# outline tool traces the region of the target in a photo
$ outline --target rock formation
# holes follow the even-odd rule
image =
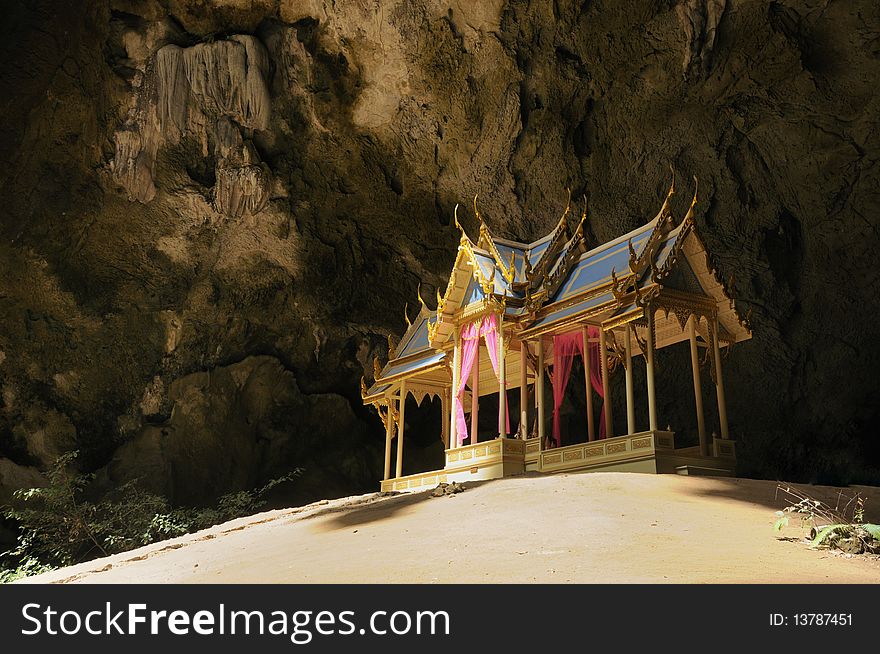
[[[711,57],[716,38],[716,32],[726,6],[726,0],[683,0],[676,8],[685,36],[685,52],[683,60],[683,69],[686,75],[694,68],[702,75],[708,74],[711,64]]]
[[[115,180],[127,190],[130,199],[146,203],[152,201],[156,191],[153,180],[158,149],[176,146],[183,138],[192,139],[201,147],[201,157],[215,161],[214,209],[225,216],[239,218],[245,213],[257,214],[267,205],[269,189],[269,170],[261,165],[248,136],[269,126],[270,102],[266,81],[269,65],[265,49],[255,37],[246,35],[235,35],[226,40],[197,44],[186,49],[172,44],[162,47],[139,63],[137,88],[132,107],[123,127],[115,133],[116,148],[114,158],[110,165]]]
[[[360,406],[359,381],[386,352],[387,335],[403,333],[403,305],[445,283],[459,234],[450,221],[454,205],[480,192],[483,215],[497,233],[526,240],[547,232],[562,212],[566,186],[589,199],[591,241],[607,241],[651,218],[665,191],[671,163],[684,179],[700,176],[699,228],[752,318],[755,339],[735,349],[724,368],[729,410],[742,474],[822,482],[879,481],[876,243],[880,7],[875,2],[799,0],[482,1],[382,0],[378,2],[93,0],[82,4],[34,0],[6,8],[0,42],[0,326],[0,456],[24,467],[42,467],[54,453],[79,448],[78,462],[108,484],[140,476],[179,503],[200,502],[302,465],[302,498],[374,488],[381,468],[382,430],[374,414]],[[685,350],[659,359],[661,421],[677,426],[685,443],[695,431]],[[436,404],[408,410],[406,469],[436,461],[439,426]],[[681,193],[673,209],[681,216],[689,198]],[[462,213],[463,225],[474,234],[474,218]]]

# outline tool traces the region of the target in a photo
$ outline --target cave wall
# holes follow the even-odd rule
[[[0,454],[11,478],[29,478],[61,452],[80,448],[80,463],[107,485],[140,476],[177,502],[201,502],[302,465],[304,498],[373,488],[380,472],[383,437],[375,415],[360,405],[359,380],[385,352],[387,334],[400,334],[420,280],[426,298],[444,283],[459,237],[450,220],[454,205],[479,193],[482,212],[497,233],[526,241],[545,234],[564,209],[566,187],[589,201],[589,234],[595,244],[615,237],[653,217],[675,166],[683,189],[699,176],[698,227],[752,319],[754,339],[735,348],[724,369],[729,411],[743,475],[825,482],[880,482],[876,265],[878,189],[877,138],[880,7],[866,0],[484,1],[104,0],[75,3],[17,0],[6,4],[0,34]],[[693,421],[685,358],[672,350],[659,356],[661,421],[690,430]],[[436,454],[429,444],[408,450],[406,466],[416,467]],[[676,195],[674,209],[682,215],[690,193]]]

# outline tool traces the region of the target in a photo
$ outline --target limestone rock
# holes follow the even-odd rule
[[[686,48],[682,66],[686,74],[693,69],[704,75],[708,72],[711,65],[711,57],[716,38],[716,31],[726,7],[727,0],[683,0],[677,5],[676,10],[686,38],[685,43]]]
[[[26,408],[23,414],[12,428],[13,441],[17,443],[24,448],[30,458],[37,461],[43,466],[49,466],[61,455],[76,449],[77,443],[77,434],[76,429],[69,417],[54,409],[46,408],[42,403],[37,403]]]
[[[36,468],[19,465],[8,459],[0,457],[0,506],[14,502],[13,492],[20,489],[40,487],[47,483],[45,478]]]
[[[156,153],[156,142],[155,135],[142,133],[137,127],[129,125],[115,133],[115,154],[110,166],[115,180],[127,190],[130,199],[145,203],[150,202],[155,196],[156,190],[153,179]]]
[[[236,219],[246,213],[257,214],[265,208],[272,176],[266,166],[261,166],[253,146],[243,139],[241,131],[265,130],[270,123],[270,100],[267,85],[269,64],[265,47],[251,35],[232,35],[230,39],[198,44],[186,48],[171,44],[161,47],[145,66],[146,83],[137,89],[135,102],[124,127],[115,133],[116,150],[110,166],[114,179],[126,189],[131,199],[146,203],[155,197],[155,167],[159,149],[173,147],[186,137],[195,139],[200,145],[201,156],[214,161],[216,179],[214,207],[222,214]]]
[[[875,288],[880,143],[877,46],[880,5],[874,1],[495,2],[400,0],[334,3],[290,0],[118,0],[65,3],[36,0],[18,4],[0,47],[0,112],[0,349],[4,352],[0,422],[0,456],[30,463],[24,426],[29,405],[57,411],[73,424],[81,464],[126,476],[153,473],[180,503],[267,479],[280,467],[303,465],[309,470],[297,486],[318,497],[376,489],[385,437],[373,410],[361,406],[358,388],[375,355],[385,356],[388,335],[404,333],[403,307],[443,287],[461,235],[451,222],[454,205],[472,237],[479,227],[467,207],[476,192],[488,226],[500,236],[531,241],[552,229],[564,209],[567,188],[588,199],[587,235],[592,243],[609,241],[652,218],[668,186],[673,163],[682,189],[672,200],[677,216],[687,209],[692,174],[701,180],[696,222],[725,279],[735,276],[740,306],[751,311],[755,338],[736,347],[723,366],[740,474],[826,483],[880,483],[877,386],[880,299]],[[686,347],[658,352],[658,408],[682,445],[695,444],[692,385]],[[442,466],[438,406],[425,403],[407,412],[406,471]],[[248,373],[277,389],[258,393],[232,381],[231,370],[264,355],[278,363]],[[571,438],[583,436],[583,387],[571,384]],[[614,424],[625,425],[623,376],[612,376]],[[712,384],[704,373],[706,423],[718,429]],[[159,376],[165,394],[144,393]],[[643,366],[636,365],[634,385],[644,388]],[[645,424],[643,402],[637,402],[637,424]]]
[[[136,480],[146,488],[179,502],[206,503],[231,489],[250,489],[267,478],[280,476],[297,467],[305,467],[307,477],[321,472],[311,469],[330,449],[322,439],[344,440],[354,437],[362,429],[345,401],[330,395],[303,396],[293,375],[272,357],[250,357],[241,362],[207,372],[188,375],[171,383],[167,393],[172,407],[170,417],[164,424],[148,426],[119,448],[97,478],[100,485],[108,486]],[[335,466],[354,478],[364,473],[356,469],[345,469],[348,460],[358,455],[333,445],[335,460],[322,462],[323,474]]]

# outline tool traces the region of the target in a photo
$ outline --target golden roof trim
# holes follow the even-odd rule
[[[441,360],[430,365],[424,368],[420,368],[415,371],[406,371],[380,378],[375,380],[375,384],[387,384],[392,383],[401,379],[408,379],[424,373],[429,372],[446,367],[445,361]]]
[[[486,223],[478,209],[477,202],[478,193],[476,194],[473,201],[474,212],[480,224],[480,236],[476,245],[487,251],[493,258],[497,267],[500,268],[504,277],[509,284],[513,282],[515,275],[515,252],[512,252],[510,261],[508,265],[505,264]]]
[[[669,190],[661,208],[654,219],[655,224],[652,232],[641,253],[637,254],[632,245],[632,239],[628,240],[629,257],[629,266],[631,271],[639,279],[649,267],[653,266],[660,245],[674,228],[674,217],[669,206],[671,198],[675,193],[675,172],[673,167],[672,172],[672,180]]]

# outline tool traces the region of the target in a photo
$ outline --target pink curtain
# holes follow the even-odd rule
[[[581,330],[553,336],[554,350],[554,369],[552,379],[553,396],[554,400],[552,437],[556,448],[561,444],[560,410],[564,397],[564,393],[570,377],[573,360],[577,354],[584,356],[584,344]],[[591,384],[595,392],[603,399],[603,403],[600,413],[600,438],[605,438],[604,404],[604,394],[601,379],[600,368],[601,356],[599,350],[598,343],[590,344],[589,351],[591,371]],[[594,338],[598,336],[598,330],[593,327],[588,327],[588,337]]]
[[[463,326],[461,330],[461,356],[459,386],[455,391],[453,399],[456,415],[456,446],[461,446],[468,433],[467,425],[462,404],[463,395],[479,350],[480,322],[472,322]]]
[[[499,359],[498,346],[497,323],[497,317],[493,314],[484,319],[483,323],[484,325],[483,333],[492,367],[496,376],[500,381],[499,372]],[[505,401],[505,435],[510,434],[509,405]],[[503,385],[505,390],[501,391],[506,393],[506,380]]]
[[[462,403],[465,389],[469,383],[472,369],[478,355],[480,337],[484,338],[494,373],[498,376],[497,318],[494,314],[462,326],[461,331],[461,340],[462,346],[459,385],[453,396],[456,416],[456,446],[461,446],[468,435],[468,427]],[[509,409],[505,403],[506,413],[506,433],[510,434]]]

